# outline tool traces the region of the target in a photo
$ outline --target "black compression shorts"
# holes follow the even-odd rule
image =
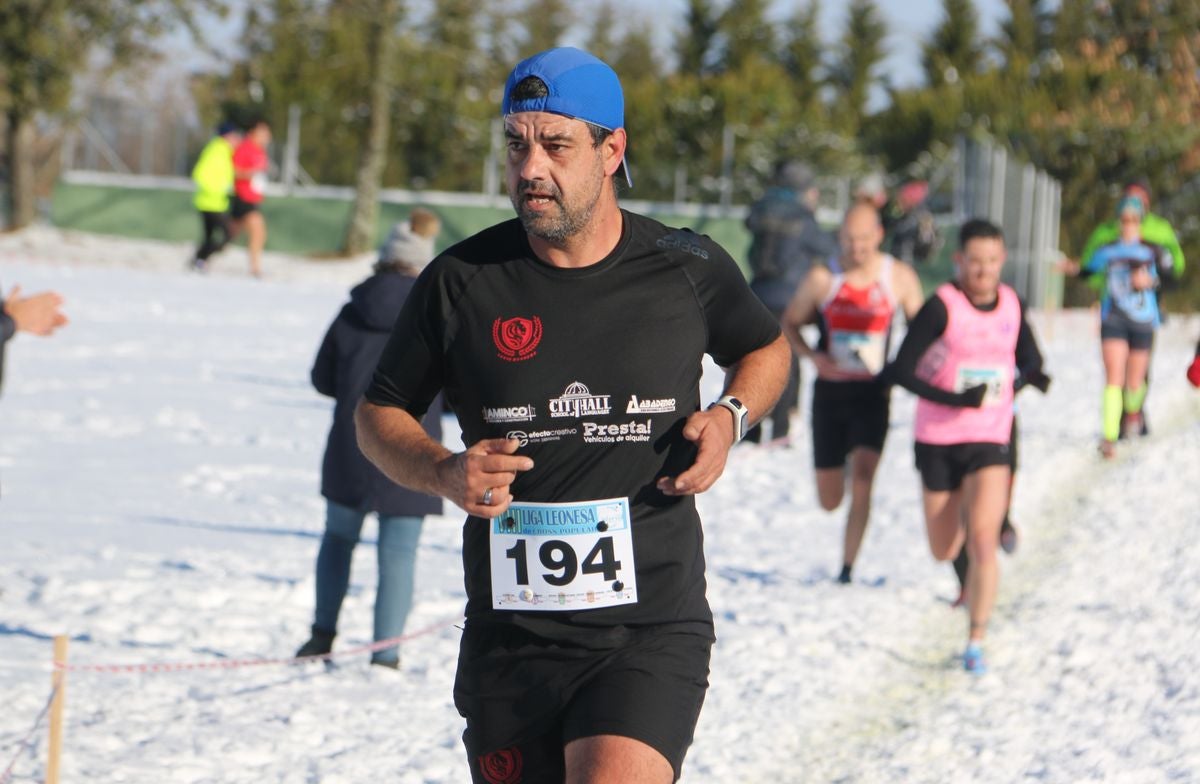
[[[857,447],[882,452],[888,431],[890,399],[887,387],[872,381],[835,382],[818,379],[813,386],[812,415],[812,429],[814,465],[817,469],[843,468],[851,451]]]
[[[1127,342],[1131,350],[1152,350],[1155,328],[1153,324],[1133,320],[1122,310],[1114,306],[1101,323],[1101,340],[1108,340],[1115,339]]]
[[[952,491],[960,488],[966,475],[991,466],[1012,466],[1009,444],[983,443],[967,443],[940,445],[916,442],[915,447],[916,466],[921,476],[924,488],[931,491]]]
[[[474,784],[518,781],[522,784],[561,784],[565,775],[564,746],[576,739],[605,734],[634,738],[654,748],[669,761],[678,780],[686,750],[690,745],[708,684],[711,637],[696,632],[696,623],[628,631],[627,643],[598,651],[549,641],[515,627],[468,627],[463,636],[454,693],[456,706],[468,724],[463,736]]]
[[[232,196],[231,201],[230,214],[235,219],[240,219],[253,212],[259,211],[261,207],[260,203],[246,201],[237,196]]]

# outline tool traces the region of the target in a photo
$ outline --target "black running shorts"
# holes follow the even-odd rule
[[[1153,345],[1155,326],[1150,323],[1139,322],[1132,319],[1123,311],[1114,306],[1101,323],[1101,340],[1108,340],[1114,339],[1126,341],[1131,350],[1151,350]]]
[[[468,627],[463,636],[454,693],[456,706],[468,724],[463,736],[474,784],[561,784],[565,776],[564,747],[573,740],[598,735],[616,735],[638,739],[660,752],[670,763],[678,780],[686,750],[690,745],[708,685],[711,627],[701,624],[680,624],[626,631],[622,643],[598,650],[545,640],[517,627]]]
[[[932,491],[952,491],[960,488],[966,475],[990,466],[1012,466],[1009,445],[992,443],[968,443],[940,445],[915,442],[915,461],[925,489]]]
[[[259,211],[261,207],[260,203],[246,201],[237,196],[232,196],[231,201],[230,214],[235,219],[240,219],[253,212]]]
[[[818,379],[813,384],[812,425],[814,467],[818,469],[843,468],[851,451],[857,447],[882,452],[888,431],[890,398],[887,386],[871,381],[834,382]]]

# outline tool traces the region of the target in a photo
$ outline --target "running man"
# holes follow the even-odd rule
[[[233,153],[234,175],[234,194],[230,210],[234,225],[235,233],[245,227],[252,276],[262,278],[262,256],[267,234],[265,219],[261,210],[270,162],[266,151],[271,139],[270,125],[262,118],[254,123]]]
[[[1063,272],[1089,276],[1096,274],[1104,276],[1105,286],[1101,302],[1101,348],[1106,380],[1102,401],[1102,438],[1099,449],[1105,458],[1113,458],[1117,441],[1122,435],[1142,434],[1142,409],[1147,393],[1146,379],[1155,332],[1160,323],[1156,291],[1160,282],[1160,269],[1169,265],[1169,255],[1162,247],[1143,241],[1141,228],[1146,212],[1145,204],[1139,196],[1131,195],[1122,198],[1117,211],[1121,232],[1118,241],[1099,247],[1083,266],[1069,260],[1060,261],[1059,267]]]
[[[733,259],[710,239],[620,209],[616,183],[627,145],[621,84],[609,65],[578,49],[557,47],[520,62],[507,79],[502,106],[507,141],[506,184],[517,216],[450,247],[423,272],[402,311],[356,420],[362,451],[396,482],[454,501],[469,514],[462,532],[467,604],[455,689],[473,781],[663,783],[678,779],[706,691],[713,622],[706,598],[701,528],[694,498],[721,477],[730,448],[774,404],[786,381],[789,350],[777,321],[752,293]],[[453,453],[423,433],[418,419],[441,389],[462,427],[465,452]],[[725,395],[705,409],[698,386],[704,353],[728,369]]]
[[[872,486],[888,430],[890,388],[877,378],[887,359],[893,320],[898,306],[909,320],[921,309],[923,295],[919,279],[911,267],[880,251],[884,233],[878,210],[868,203],[860,203],[848,210],[839,234],[841,250],[838,274],[821,265],[812,267],[783,316],[783,330],[798,355],[812,361],[818,370],[812,396],[812,431],[814,464],[819,502],[827,512],[837,509],[845,495],[847,461],[849,457],[851,495],[844,537],[842,567],[837,581],[848,584],[868,524]],[[816,348],[809,346],[799,330],[808,324],[817,324],[820,336]]]
[[[1001,229],[986,221],[973,218],[960,228],[955,281],[942,284],[913,320],[894,361],[885,372],[887,377],[919,396],[914,423],[916,465],[921,475],[926,528],[931,551],[937,560],[953,559],[965,540],[969,555],[967,598],[970,622],[963,666],[973,674],[987,671],[982,648],[998,585],[997,542],[1006,507],[1010,475],[1009,443],[1013,414],[1015,368],[1030,379],[1041,374],[1041,367],[1031,367],[1033,335],[1016,292],[999,281],[1006,254]]]
[[[224,247],[233,235],[233,225],[229,214],[230,196],[234,183],[233,151],[242,139],[242,132],[233,122],[224,122],[217,128],[217,135],[205,145],[192,171],[192,179],[196,186],[193,203],[200,213],[203,231],[202,240],[189,264],[190,268],[199,271],[206,271],[210,257]]]

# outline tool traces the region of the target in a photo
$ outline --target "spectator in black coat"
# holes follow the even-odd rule
[[[751,207],[745,222],[752,236],[748,259],[751,275],[750,287],[763,303],[777,318],[781,318],[797,289],[814,263],[827,263],[840,252],[836,239],[818,225],[815,214],[819,195],[811,168],[798,161],[785,161],[778,164],[772,185]],[[785,390],[768,417],[772,423],[771,442],[780,445],[789,445],[790,413],[797,408],[800,386],[800,371],[797,359],[793,354]],[[762,424],[758,423],[746,434],[744,441],[758,443],[762,438]]]
[[[361,454],[356,439],[353,411],[370,381],[395,320],[421,269],[431,260],[440,220],[430,211],[417,208],[407,222],[397,224],[389,235],[372,275],[353,289],[349,300],[329,327],[310,374],[316,390],[337,400],[323,462],[321,491],[327,502],[326,528],[316,563],[316,606],[311,638],[296,652],[298,657],[330,653],[339,615],[348,584],[352,557],[366,514],[373,512],[378,516],[378,583],[374,614],[374,641],[379,642],[400,637],[412,603],[416,548],[425,515],[442,513],[442,500],[406,489],[390,481]],[[424,418],[424,428],[433,438],[441,440],[441,401],[436,400]],[[373,652],[370,662],[394,668],[399,667],[399,647],[395,645]]]

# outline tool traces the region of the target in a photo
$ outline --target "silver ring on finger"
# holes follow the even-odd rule
[[[481,505],[492,505],[493,501],[493,488],[486,488],[482,496]]]

